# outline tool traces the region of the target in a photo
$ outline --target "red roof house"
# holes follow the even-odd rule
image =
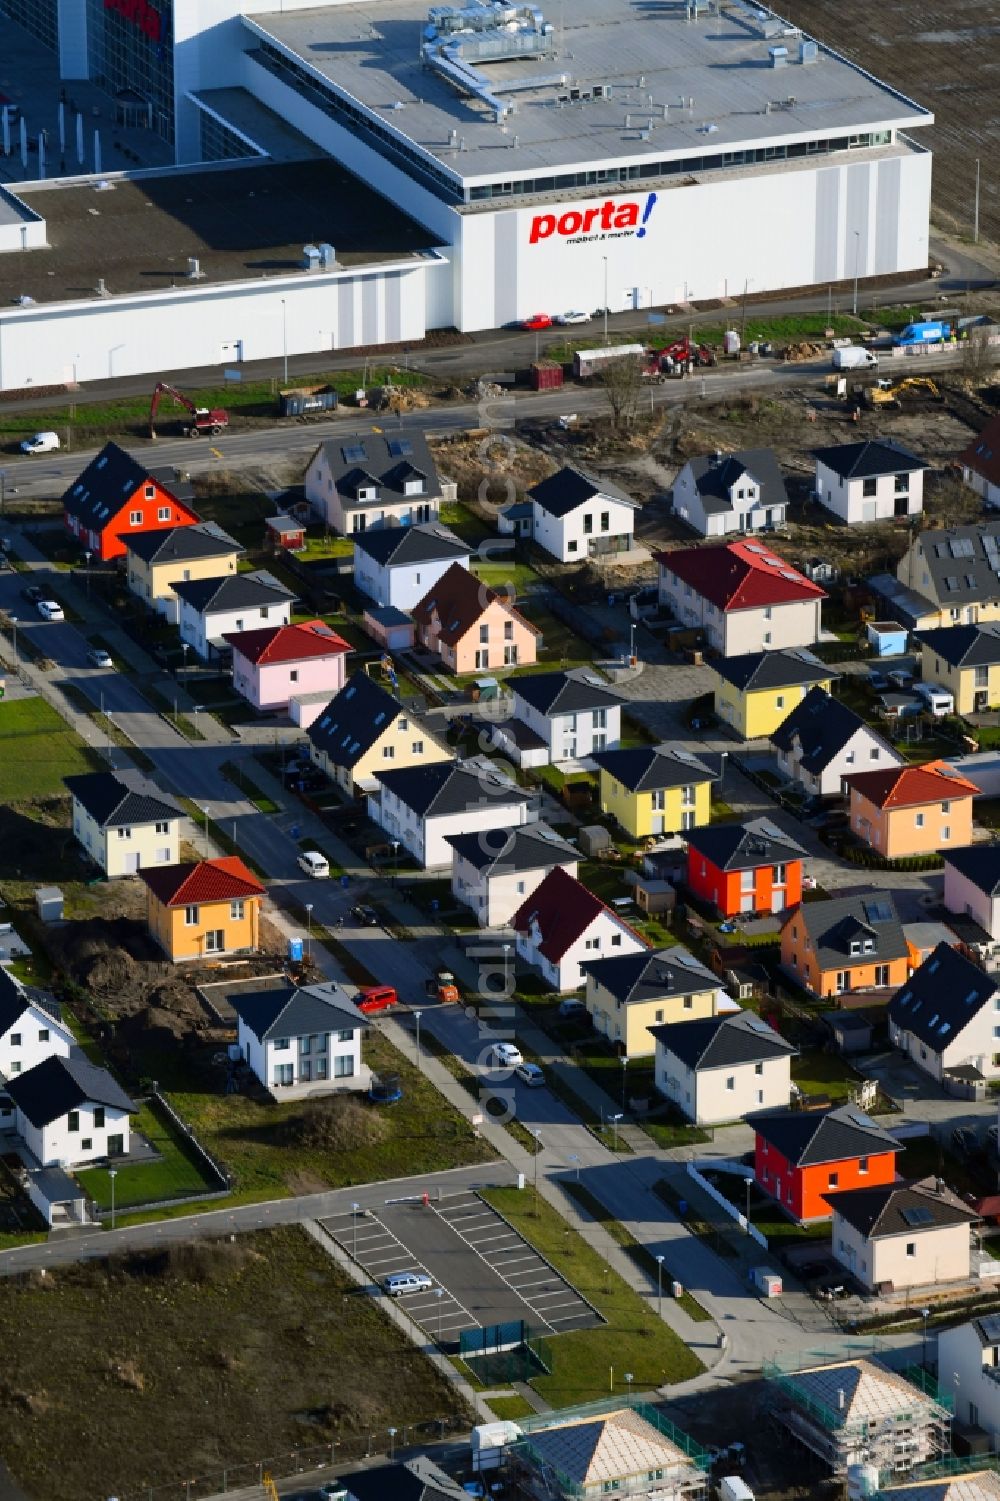
[[[581,962],[639,952],[650,946],[624,920],[561,866],[556,866],[526,899],[510,921],[517,934],[516,951],[523,960],[539,969],[546,981],[557,991],[573,991],[584,984]]]
[[[855,835],[888,860],[971,845],[973,837],[973,800],[981,789],[941,759],[918,766],[899,766],[853,774],[843,779],[849,792],[850,828]]]
[[[742,824],[719,824],[693,828],[684,832],[688,845],[687,884],[692,894],[710,905],[723,917],[745,914],[779,913],[801,901],[803,847],[768,819],[761,818]]]
[[[983,431],[958,456],[958,462],[962,465],[964,481],[991,505],[1000,507],[1000,413],[990,419]]]
[[[776,1200],[790,1217],[801,1222],[827,1219],[831,1216],[830,1198],[842,1190],[891,1184],[895,1179],[899,1142],[855,1105],[846,1105],[819,1112],[789,1110],[761,1115],[754,1120],[755,1140],[754,1178],[759,1188]]]
[[[239,857],[222,858],[140,869],[139,874],[147,887],[147,923],[151,934],[174,962],[212,958],[223,954],[253,951],[259,947],[259,907],[266,890]]]
[[[820,608],[826,592],[762,543],[754,538],[720,545],[676,549],[658,554],[660,603],[667,605],[682,624],[703,629],[708,644],[724,656],[741,655],[779,647],[785,649],[815,644],[820,634]]]
[[[201,519],[189,503],[192,493],[189,482],[180,480],[173,471],[150,471],[114,442],[108,442],[65,493],[63,499],[65,524],[82,548],[103,562],[126,555],[125,539],[138,532],[164,530],[198,523]]]
[[[289,711],[296,723],[305,729],[345,685],[346,657],[351,649],[350,644],[319,618],[310,621],[226,634],[224,638],[233,649],[233,680],[236,690],[257,710],[262,712]]]

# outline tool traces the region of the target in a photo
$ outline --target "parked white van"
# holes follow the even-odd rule
[[[941,686],[932,682],[920,682],[914,685],[914,692],[923,700],[931,714],[936,717],[942,717],[954,712],[954,698],[952,693]]]
[[[55,451],[60,448],[60,440],[57,434],[51,431],[43,431],[35,434],[30,438],[23,440],[20,445],[21,451],[27,454],[35,454]]]

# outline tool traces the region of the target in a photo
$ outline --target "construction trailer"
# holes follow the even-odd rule
[[[873,1359],[860,1358],[823,1365],[796,1366],[786,1361],[766,1361],[763,1372],[773,1391],[772,1414],[792,1436],[819,1457],[835,1476],[846,1476],[849,1467],[874,1464],[881,1471],[906,1472],[950,1452],[950,1429],[954,1403],[921,1368],[912,1367],[902,1376]]]

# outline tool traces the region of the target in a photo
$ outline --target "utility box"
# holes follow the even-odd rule
[[[720,1501],[755,1501],[754,1493],[740,1476],[731,1475],[722,1477],[719,1482],[719,1493]]]
[[[564,384],[564,372],[562,364],[552,361],[540,361],[532,363],[530,370],[530,385],[536,391],[559,388]]]
[[[758,1267],[753,1269],[752,1276],[754,1286],[761,1295],[768,1298],[781,1296],[783,1289],[782,1279],[780,1275],[765,1267]]]
[[[64,910],[64,896],[60,888],[52,886],[36,888],[35,896],[37,913],[40,920],[45,923],[52,923],[62,921]]]

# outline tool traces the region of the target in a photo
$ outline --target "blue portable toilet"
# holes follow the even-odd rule
[[[299,937],[293,937],[288,940],[288,958],[291,963],[296,964],[301,963],[303,959],[303,940]]]
[[[347,889],[350,884],[350,876],[346,873],[341,875],[340,880],[340,884],[343,889]]]

